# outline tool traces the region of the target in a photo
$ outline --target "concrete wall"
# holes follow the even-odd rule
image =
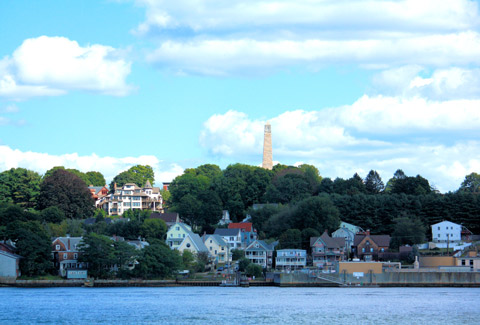
[[[360,272],[367,273],[371,271],[374,273],[382,273],[382,263],[380,262],[339,262],[339,272],[342,273],[346,272],[347,273],[351,274],[355,272]]]
[[[436,268],[440,266],[454,266],[456,265],[454,256],[421,256],[420,255],[419,260],[420,267],[431,268]]]

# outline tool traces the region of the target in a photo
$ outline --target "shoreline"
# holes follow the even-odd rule
[[[64,287],[92,287],[96,288],[119,287],[196,287],[200,286],[205,287],[219,287],[222,281],[187,281],[165,280],[95,280],[92,285],[86,285],[85,281],[81,280],[14,280],[10,281],[0,282],[0,287],[37,288]],[[321,287],[356,288],[370,288],[393,287],[451,287],[476,288],[480,287],[480,283],[371,283],[362,284],[356,283],[349,285],[342,285],[322,282],[316,283],[304,283],[300,282],[294,283],[278,283],[262,281],[251,281],[248,286],[255,287],[275,287],[284,288]]]

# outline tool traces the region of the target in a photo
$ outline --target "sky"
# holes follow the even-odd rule
[[[185,170],[207,163],[218,164],[222,169],[235,162],[261,166],[264,123],[271,122],[274,162],[290,165],[311,164],[318,168],[322,177],[349,178],[355,173],[365,177],[371,169],[378,171],[385,184],[399,168],[409,176],[423,175],[440,192],[456,191],[467,174],[480,171],[480,22],[479,1],[455,0],[354,0],[232,0],[228,1],[170,0],[2,0],[0,4],[0,171],[21,167],[42,173],[55,166],[102,172],[108,182],[116,175],[134,165],[147,164],[154,168],[156,184],[170,181]]]

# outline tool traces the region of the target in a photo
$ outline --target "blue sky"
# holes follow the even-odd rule
[[[206,163],[218,164],[223,168],[235,162],[257,165],[261,163],[263,125],[268,120],[272,125],[274,160],[286,164],[308,163],[317,166],[322,176],[349,178],[357,171],[364,178],[370,169],[376,169],[386,182],[399,167],[408,175],[423,175],[442,192],[456,190],[467,173],[480,172],[480,15],[477,1],[456,0],[446,1],[421,0],[393,1],[360,0],[356,1],[330,0],[199,1],[195,0],[39,1],[3,0],[0,6],[0,171],[17,166],[43,172],[58,164],[84,171],[99,170],[109,179],[134,164],[150,164],[155,169],[157,183],[170,180],[187,168]]]

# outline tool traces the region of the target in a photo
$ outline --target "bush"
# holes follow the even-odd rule
[[[260,265],[252,263],[251,263],[247,266],[246,270],[246,274],[249,276],[260,277],[262,274],[262,268]]]
[[[250,260],[244,257],[239,260],[239,271],[244,272],[245,272],[249,264],[251,263]]]

